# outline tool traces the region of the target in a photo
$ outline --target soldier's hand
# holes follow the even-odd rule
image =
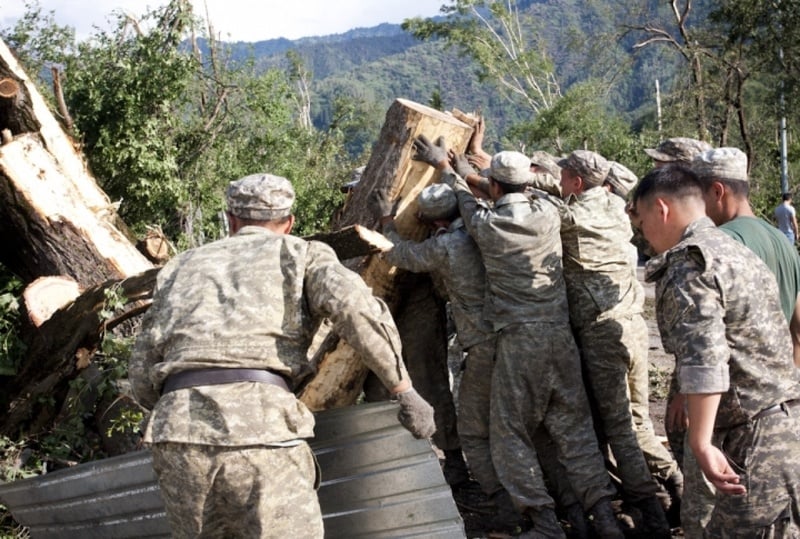
[[[375,217],[379,219],[386,216],[395,216],[399,200],[392,200],[391,193],[391,185],[387,185],[373,190],[368,197],[368,205],[370,210]]]
[[[413,387],[395,395],[400,405],[400,410],[398,414],[398,419],[403,426],[413,434],[415,438],[422,439],[430,438],[434,433],[436,429],[434,421],[434,410],[418,393]]]
[[[433,143],[423,135],[419,135],[415,140],[412,147],[415,152],[411,159],[424,162],[436,168],[441,169],[449,165],[447,148],[443,136],[441,136]]]
[[[695,452],[695,457],[706,478],[714,485],[719,492],[730,495],[742,495],[746,493],[746,487],[740,483],[740,477],[732,468],[725,455],[716,447],[710,444]]]
[[[676,394],[667,404],[666,428],[671,432],[676,432],[685,431],[688,426],[688,415],[686,405],[687,404],[686,395],[680,394]]]
[[[453,168],[457,174],[463,178],[467,178],[467,175],[476,173],[474,169],[464,154],[451,154],[450,162]]]

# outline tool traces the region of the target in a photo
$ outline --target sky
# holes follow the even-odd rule
[[[406,18],[418,16],[428,17],[437,15],[444,0],[192,0],[196,14],[204,16],[207,8],[216,33],[222,41],[257,41],[283,37],[290,39],[304,37],[342,33],[354,28],[375,26],[384,22],[399,24]],[[112,11],[121,9],[138,16],[152,8],[165,4],[167,0],[38,0],[43,12],[54,12],[57,25],[74,27],[79,40],[90,36],[94,25],[109,31],[108,19]],[[0,0],[0,27],[11,27],[25,11],[25,0]]]

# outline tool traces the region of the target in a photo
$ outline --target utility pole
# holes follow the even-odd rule
[[[781,88],[780,99],[780,146],[781,165],[780,163],[781,177],[781,193],[789,193],[787,143],[787,130],[785,110],[784,81],[782,77],[780,84]],[[780,46],[778,52],[780,66],[784,67],[784,55],[782,46]],[[779,16],[780,14],[780,0],[777,3]],[[782,36],[782,30],[783,26],[779,22],[779,26]]]
[[[657,108],[657,130],[660,136],[662,129],[662,117],[661,102],[660,93],[659,80],[655,79],[656,100]]]

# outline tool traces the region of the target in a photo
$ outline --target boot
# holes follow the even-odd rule
[[[568,534],[570,538],[577,539],[589,539],[589,528],[582,506],[577,502],[566,507],[565,511],[565,515],[571,531]]]
[[[489,525],[492,531],[507,533],[512,533],[519,532],[529,526],[526,518],[516,509],[510,496],[504,488],[491,495],[490,499],[495,506],[497,510],[494,517],[490,521]]]
[[[671,535],[671,530],[665,514],[661,505],[655,495],[632,503],[641,512],[643,532],[656,539],[670,539]]]
[[[618,525],[609,498],[601,498],[589,511],[589,519],[595,532],[600,539],[625,539],[624,534]]]
[[[461,449],[444,450],[445,460],[443,470],[443,474],[448,485],[452,488],[457,488],[467,484],[470,480],[469,472],[462,453]]]
[[[564,532],[560,525],[553,509],[549,508],[541,508],[539,509],[530,509],[527,513],[533,524],[532,529],[519,535],[518,538],[523,539],[566,539]]]

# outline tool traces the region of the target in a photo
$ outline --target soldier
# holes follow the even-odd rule
[[[792,364],[792,342],[777,297],[776,280],[756,254],[718,230],[705,214],[703,187],[694,172],[677,165],[651,171],[634,190],[631,217],[659,255],[647,263],[646,279],[656,282],[658,324],[666,350],[674,354],[681,393],[686,394],[690,428],[688,432],[689,446],[704,474],[717,489],[714,508],[703,537],[797,537],[800,533],[798,493],[800,474],[796,458],[800,449],[800,375]]]
[[[493,463],[498,476],[519,509],[530,515],[534,528],[524,537],[564,537],[556,518],[553,501],[547,492],[532,439],[537,429],[543,425],[555,443],[573,489],[592,518],[593,527],[601,537],[623,538],[609,503],[613,493],[600,455],[580,374],[580,359],[568,322],[567,302],[561,264],[561,246],[558,238],[559,220],[557,212],[549,203],[539,200],[531,202],[523,193],[531,177],[529,158],[518,152],[500,152],[492,158],[488,189],[494,204],[493,209],[477,202],[466,182],[451,168],[443,138],[434,144],[422,135],[414,143],[414,159],[425,162],[442,171],[442,181],[455,190],[464,224],[481,251],[487,277],[487,298],[484,308],[484,318],[492,322],[497,338],[491,393],[490,442]]]
[[[629,375],[647,380],[648,360],[648,332],[643,316],[644,291],[637,279],[633,248],[629,241],[633,233],[625,212],[625,201],[601,187],[608,179],[611,165],[605,158],[593,152],[578,149],[557,164],[561,167],[560,192],[564,198],[548,197],[558,209],[561,220],[560,234],[563,252],[563,262],[571,323],[581,355],[587,384],[597,410],[603,433],[615,458],[620,481],[628,499],[642,513],[644,530],[656,536],[670,537],[670,530],[664,512],[655,495],[660,488],[651,475],[632,425],[631,404],[628,385]],[[660,445],[651,429],[637,432],[651,448]],[[644,394],[645,407],[648,400],[646,386],[638,390]]]
[[[433,434],[433,410],[413,389],[401,359],[400,340],[386,304],[374,297],[360,277],[342,266],[329,246],[289,235],[295,219],[291,212],[295,194],[287,179],[260,173],[230,183],[226,195],[232,236],[183,253],[169,262],[159,273],[152,305],[146,315],[130,363],[130,377],[137,400],[152,410],[143,440],[152,445],[153,460],[174,537],[323,537],[323,525],[315,489],[319,480],[314,456],[305,440],[313,436],[314,417],[292,392],[312,371],[306,356],[314,331],[325,317],[400,401],[399,420],[417,437],[426,438]]]
[[[643,150],[652,159],[654,168],[659,168],[671,164],[678,164],[689,165],[695,156],[712,148],[710,144],[696,139],[684,137],[677,137],[664,140],[658,144],[656,148]]]
[[[776,228],[754,215],[748,199],[749,187],[746,155],[738,148],[720,148],[708,150],[697,155],[692,160],[691,167],[698,177],[703,187],[706,213],[722,231],[754,252],[770,269],[777,279],[781,309],[790,326],[794,347],[794,362],[800,361],[800,303],[800,258]],[[686,452],[683,463],[686,479],[687,492],[682,509],[682,522],[687,536],[700,536],[712,513],[715,498],[713,485],[704,478],[692,455]],[[685,395],[671,394],[668,403],[667,421],[672,431],[684,429],[687,422]]]
[[[506,490],[502,487],[492,463],[489,444],[489,418],[491,378],[494,363],[495,337],[492,327],[483,317],[486,282],[485,270],[477,245],[469,235],[459,214],[455,193],[448,185],[434,184],[423,189],[418,198],[419,208],[418,217],[430,226],[433,235],[421,243],[402,239],[395,228],[392,214],[393,202],[385,190],[375,191],[373,200],[381,217],[380,221],[384,235],[394,243],[394,247],[382,253],[386,260],[393,265],[412,272],[430,272],[443,284],[448,296],[460,346],[466,355],[458,399],[458,430],[465,455],[473,475],[498,509],[498,513],[491,524],[496,531],[512,531],[523,524]]]

